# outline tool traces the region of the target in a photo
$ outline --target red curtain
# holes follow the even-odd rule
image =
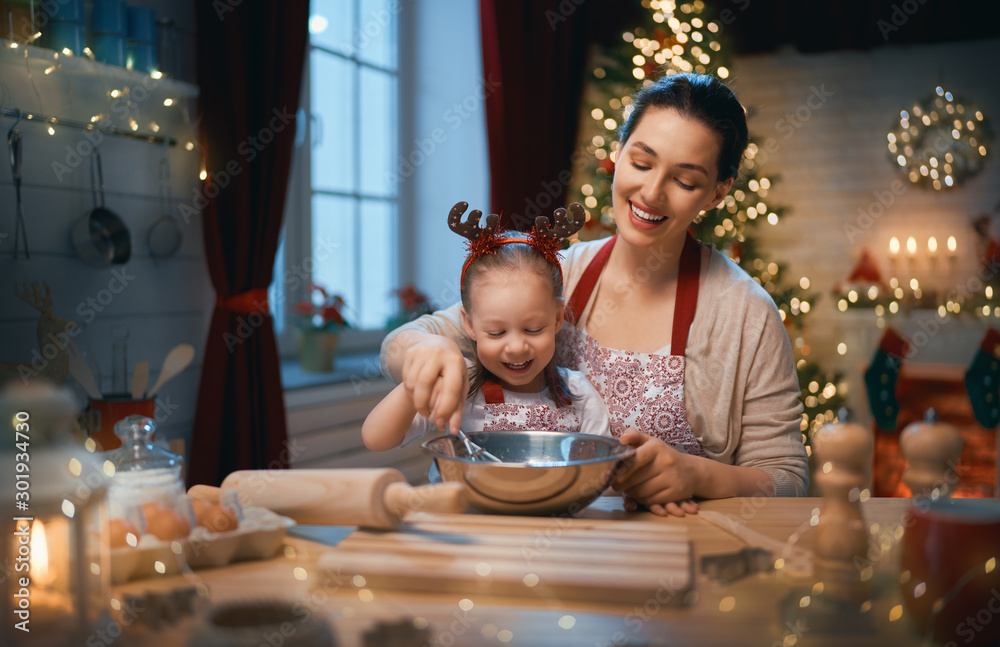
[[[480,0],[480,11],[491,183],[491,213],[502,213],[508,226],[528,228],[538,215],[550,214],[556,208],[565,205],[566,190],[570,182],[590,28],[591,3],[567,0]]]
[[[283,217],[306,44],[309,2],[305,1],[248,0],[241,3],[195,2],[198,26],[197,57],[201,107],[200,134],[207,176],[201,190],[208,203],[202,212],[207,264],[217,298],[205,347],[188,466],[188,483],[218,484],[232,470],[287,467],[285,409],[273,323],[267,308],[267,296]]]

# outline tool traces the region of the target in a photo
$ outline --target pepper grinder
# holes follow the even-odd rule
[[[963,443],[961,436],[955,427],[947,423],[939,422],[937,412],[932,408],[928,408],[923,421],[911,423],[901,433],[899,442],[901,451],[908,464],[902,478],[910,489],[914,498],[923,497],[934,499],[945,498],[952,494],[958,479],[956,467],[962,453]]]
[[[813,447],[819,468],[815,477],[823,495],[823,504],[816,529],[815,547],[816,569],[828,592],[837,597],[847,600],[867,600],[871,572],[857,566],[865,562],[868,548],[869,535],[861,507],[862,494],[868,487],[874,442],[870,430],[849,421],[847,409],[840,409],[838,421],[822,426],[813,437]]]

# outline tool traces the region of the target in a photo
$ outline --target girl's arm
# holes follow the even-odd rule
[[[375,451],[382,451],[394,448],[401,445],[414,420],[417,412],[403,384],[397,386],[380,402],[373,409],[365,419],[362,429],[362,435],[365,446],[369,449]]]

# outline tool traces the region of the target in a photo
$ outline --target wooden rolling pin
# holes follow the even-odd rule
[[[223,481],[220,489],[235,489],[242,505],[264,507],[306,525],[354,525],[372,528],[388,529],[397,526],[406,512],[415,511],[459,513],[467,507],[467,497],[463,484],[454,482],[412,487],[406,482],[402,473],[391,468],[345,469],[242,470],[231,473]],[[218,501],[220,488],[196,484],[188,490],[191,497]]]

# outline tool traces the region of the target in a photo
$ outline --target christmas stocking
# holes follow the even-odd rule
[[[986,334],[965,376],[965,383],[976,420],[985,427],[994,429],[1000,421],[1000,407],[998,403],[1000,379],[1000,333],[991,328]]]
[[[896,398],[896,384],[901,366],[908,349],[908,342],[892,328],[887,328],[881,340],[874,356],[864,376],[871,412],[879,428],[888,431],[895,430],[899,409],[899,404]]]

